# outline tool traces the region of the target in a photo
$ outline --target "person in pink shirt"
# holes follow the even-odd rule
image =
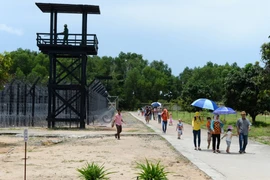
[[[120,109],[116,110],[119,112],[115,115],[114,122],[116,126],[117,133],[115,134],[115,138],[119,140],[120,140],[120,134],[122,131],[122,123],[125,123],[122,118],[121,111]]]

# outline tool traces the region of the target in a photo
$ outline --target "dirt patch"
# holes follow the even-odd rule
[[[79,174],[75,169],[85,166],[86,162],[95,162],[101,165],[104,163],[105,168],[117,173],[109,175],[112,180],[130,180],[135,178],[138,171],[135,168],[136,162],[145,162],[146,158],[152,162],[160,162],[165,166],[167,171],[171,172],[168,177],[170,180],[185,179],[199,180],[204,179],[211,179],[179,153],[174,150],[164,139],[157,135],[146,135],[142,133],[150,131],[144,125],[128,115],[123,115],[127,122],[134,122],[134,124],[128,124],[123,129],[124,132],[131,129],[138,132],[142,135],[126,134],[119,140],[115,139],[112,132],[112,136],[106,136],[87,138],[75,138],[60,137],[56,138],[34,137],[29,138],[27,153],[27,180],[63,180],[72,180],[79,179]],[[0,179],[6,180],[23,179],[24,161],[24,144],[23,137],[10,136],[0,136]],[[65,134],[69,134],[71,132],[61,131]],[[89,132],[86,130],[79,133]]]

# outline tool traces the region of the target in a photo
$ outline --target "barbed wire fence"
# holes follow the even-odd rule
[[[41,86],[35,85],[38,80],[32,85],[28,83],[18,80],[14,80],[7,84],[6,84],[4,89],[0,93],[0,127],[9,127],[30,126],[42,126],[46,125],[46,121],[45,121],[47,113],[46,110],[48,105],[47,104],[47,89]]]
[[[0,91],[0,127],[47,127],[47,123],[46,119],[48,114],[48,88],[44,86],[37,85],[38,79],[32,84],[19,80],[13,80],[9,83],[5,85],[4,89]],[[88,94],[87,98],[86,121],[87,125],[97,124],[106,124],[110,123],[114,114],[116,109],[114,106],[110,106],[108,96],[109,96],[104,86],[97,80],[87,88]],[[74,125],[78,127],[78,123],[58,122],[57,123],[56,127],[70,126],[68,127],[74,126]],[[73,117],[72,112],[68,108],[60,114],[63,117]],[[65,95],[67,99],[73,96],[73,93],[61,92],[66,94]],[[94,86],[97,82],[101,88],[102,86],[102,91]],[[56,103],[59,107],[63,105],[60,100]]]
[[[107,124],[111,122],[116,110],[116,106],[111,106],[111,102],[110,97],[111,97],[108,93],[104,85],[103,86],[99,80],[94,80],[89,86],[88,91],[87,108],[87,125],[94,124],[101,124],[99,125]]]

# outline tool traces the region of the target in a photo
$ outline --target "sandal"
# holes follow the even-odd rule
[[[197,150],[197,148],[196,146],[194,150]]]
[[[217,149],[217,153],[220,153],[219,149],[218,151]]]
[[[198,150],[201,151],[201,148],[199,146]]]

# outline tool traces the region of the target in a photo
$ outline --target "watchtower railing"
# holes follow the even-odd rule
[[[95,49],[98,49],[98,40],[96,34],[87,34],[86,37],[86,42],[83,42],[82,35],[83,34],[70,34],[69,33],[68,38],[64,45],[64,35],[62,34],[56,33],[58,34],[52,34],[52,40],[50,37],[51,34],[49,33],[37,33],[37,46],[42,45],[61,45],[80,46],[94,46]],[[55,40],[54,37],[57,37]]]

